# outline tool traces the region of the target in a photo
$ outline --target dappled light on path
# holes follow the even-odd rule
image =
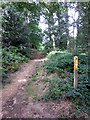
[[[33,60],[29,60],[28,63],[25,63],[21,65],[20,69],[13,74],[12,72],[10,76],[9,74],[9,79],[11,79],[11,84],[7,84],[4,88],[3,90],[2,88],[2,94],[3,92],[2,96],[3,98],[2,102],[3,108],[3,115],[4,115],[8,116],[6,114],[8,113],[9,114],[12,116],[14,115],[12,114],[16,113],[16,114],[20,116],[22,112],[21,109],[22,103],[20,103],[24,101],[22,100],[24,96],[24,91],[23,91],[25,86],[27,85],[28,79],[29,77],[30,79],[35,72],[36,72],[36,69],[37,65],[41,62],[43,62],[47,59],[42,58],[44,59],[41,59],[41,55],[39,60],[39,54],[38,57],[37,57]],[[10,110],[10,106],[14,107],[13,106],[13,105],[17,106],[15,110],[12,110],[12,112],[13,112],[15,113],[9,113]],[[17,103],[16,101],[17,99]],[[4,109],[5,107],[5,111]]]
[[[20,79],[22,80],[18,80],[18,82],[27,82],[27,80],[25,79]]]
[[[36,59],[32,61],[37,61],[44,62],[48,60],[48,58],[44,58],[40,59]]]
[[[12,75],[11,74],[11,79],[9,75],[9,80],[10,78],[12,83],[11,84],[7,84],[2,91],[3,95],[2,93],[3,98],[2,103],[4,105],[10,97],[10,96],[14,95],[17,91],[19,87],[20,86],[24,83],[26,83],[28,78],[28,76],[32,75],[30,76],[32,76],[33,73],[36,69],[35,68],[39,61],[35,60],[37,61],[31,60],[27,63],[24,63],[21,67],[20,69]],[[13,79],[13,75],[15,76]]]

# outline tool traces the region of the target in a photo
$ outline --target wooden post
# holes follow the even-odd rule
[[[74,88],[76,89],[78,86],[78,56],[74,56]]]

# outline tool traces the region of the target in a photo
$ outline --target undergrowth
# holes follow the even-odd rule
[[[45,86],[46,84],[46,92],[45,90],[44,94],[42,90],[42,95],[40,96],[37,95],[35,90],[36,88],[31,83],[28,87],[26,91],[28,95],[33,94],[35,94],[33,98],[33,100],[43,100],[47,101],[51,99],[56,100],[60,99],[63,100],[68,100],[74,104],[75,108],[74,111],[72,107],[70,110],[70,114],[74,116],[78,116],[81,113],[89,113],[90,109],[89,107],[90,105],[90,92],[88,88],[89,86],[88,76],[87,71],[88,73],[87,66],[87,56],[85,55],[78,55],[79,59],[79,63],[78,78],[78,88],[76,89],[75,90],[73,86],[74,80],[73,70],[74,62],[73,64],[74,55],[70,54],[72,53],[64,52],[56,52],[56,51],[49,54],[48,55],[48,60],[43,63],[42,61],[40,66],[40,64],[39,63],[37,70],[37,72],[32,75],[32,79],[31,79],[34,84],[37,83],[37,84],[41,83]],[[66,116],[61,116],[64,117]],[[67,115],[66,117],[68,117]]]
[[[29,58],[25,56],[19,52],[20,50],[21,49],[13,46],[11,46],[7,48],[3,48],[2,51],[2,83],[5,84],[10,82],[11,81],[7,81],[5,78],[7,77],[7,73],[9,72],[13,72],[17,71],[20,65],[20,63],[24,62],[28,62]]]
[[[74,59],[74,55],[65,51],[65,52],[58,51],[54,51],[50,53],[49,53],[47,57],[50,59],[45,63],[45,66],[44,66],[47,71],[47,75],[50,75],[52,73],[57,73],[58,77],[58,78],[54,76],[48,80],[49,84],[49,91],[43,95],[42,99],[46,101],[47,101],[52,98],[53,99],[66,99],[70,100],[76,104],[76,106],[82,107],[83,105],[83,110],[89,111],[90,109],[88,106],[90,105],[90,91],[89,86],[90,86],[88,78],[87,60],[88,56],[84,55],[78,55],[79,59],[78,74],[78,88],[76,89],[73,88],[73,84],[74,78],[73,73],[74,65],[73,61]]]

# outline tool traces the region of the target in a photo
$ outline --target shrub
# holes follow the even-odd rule
[[[7,75],[7,74],[9,71],[14,72],[17,70],[18,70],[19,66],[19,64],[23,62],[27,62],[29,59],[21,54],[19,51],[18,53],[19,49],[19,48],[12,46],[11,47],[5,48],[3,48],[2,53],[3,57],[2,58],[2,78],[5,78]],[[4,82],[5,82],[4,79],[1,81]]]
[[[47,57],[49,58],[49,59],[46,64],[46,67],[45,67],[47,70],[47,72],[55,72],[55,70],[58,74],[59,73],[58,70],[59,72],[61,68],[61,72],[63,69],[63,71],[67,71],[73,73],[74,65],[74,55],[72,55],[72,54],[65,51],[64,52],[58,51],[52,51],[54,52],[50,52]],[[79,59],[79,66],[78,64],[79,72],[78,70],[79,74],[83,74],[87,72],[87,65],[86,67],[87,61],[87,56],[85,55],[78,55]]]
[[[51,98],[56,99],[64,98],[65,99],[70,99],[76,103],[80,105],[84,105],[84,107],[90,105],[90,101],[89,90],[87,86],[90,86],[89,83],[90,85],[88,78],[87,60],[88,56],[84,55],[78,55],[79,59],[79,66],[78,75],[79,73],[78,78],[78,88],[76,89],[73,88],[74,75],[73,74],[74,64],[73,59],[74,61],[74,55],[73,55],[70,53],[58,51],[49,52],[51,53],[46,56],[50,59],[46,62],[45,66],[46,65],[45,67],[47,71],[47,73],[55,72],[56,73],[59,75],[59,78],[54,77],[49,80],[49,92],[46,92],[48,93],[44,95],[43,99],[47,100]]]

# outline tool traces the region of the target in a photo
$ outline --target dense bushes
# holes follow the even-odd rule
[[[20,50],[21,49],[13,46],[10,47],[6,48],[3,48],[2,51],[2,78],[3,76],[2,82],[4,83],[7,81],[4,81],[4,79],[7,75],[7,73],[11,71],[11,72],[15,72],[19,67],[19,64],[22,62],[27,62],[29,59],[19,52]]]
[[[47,61],[46,66],[47,71],[50,72],[57,72],[59,75],[60,72],[58,71],[64,71],[62,70],[73,73],[73,68],[74,64],[73,60],[74,62],[74,55],[71,55],[73,54],[66,52],[54,51],[50,53],[49,53],[47,57],[51,60]],[[86,67],[87,61],[87,56],[85,55],[78,55],[79,59],[79,74],[82,74],[83,72],[83,74],[87,73],[87,65]]]
[[[45,66],[46,65],[45,67],[47,71],[47,73],[57,73],[59,77],[57,78],[58,77],[53,77],[48,80],[49,84],[49,91],[46,95],[45,93],[44,99],[46,100],[50,98],[56,99],[58,98],[62,98],[66,99],[67,98],[72,100],[77,103],[81,105],[82,103],[85,107],[85,103],[87,105],[90,105],[90,101],[89,90],[87,86],[89,86],[88,76],[87,72],[88,74],[87,63],[87,56],[85,55],[78,55],[79,59],[79,66],[78,75],[79,73],[78,78],[78,88],[76,89],[73,88],[73,83],[74,79],[73,72],[74,66],[73,68],[74,64],[73,61],[74,55],[71,55],[73,54],[66,52],[54,51],[50,53],[49,53],[47,57],[50,59],[46,62]]]

